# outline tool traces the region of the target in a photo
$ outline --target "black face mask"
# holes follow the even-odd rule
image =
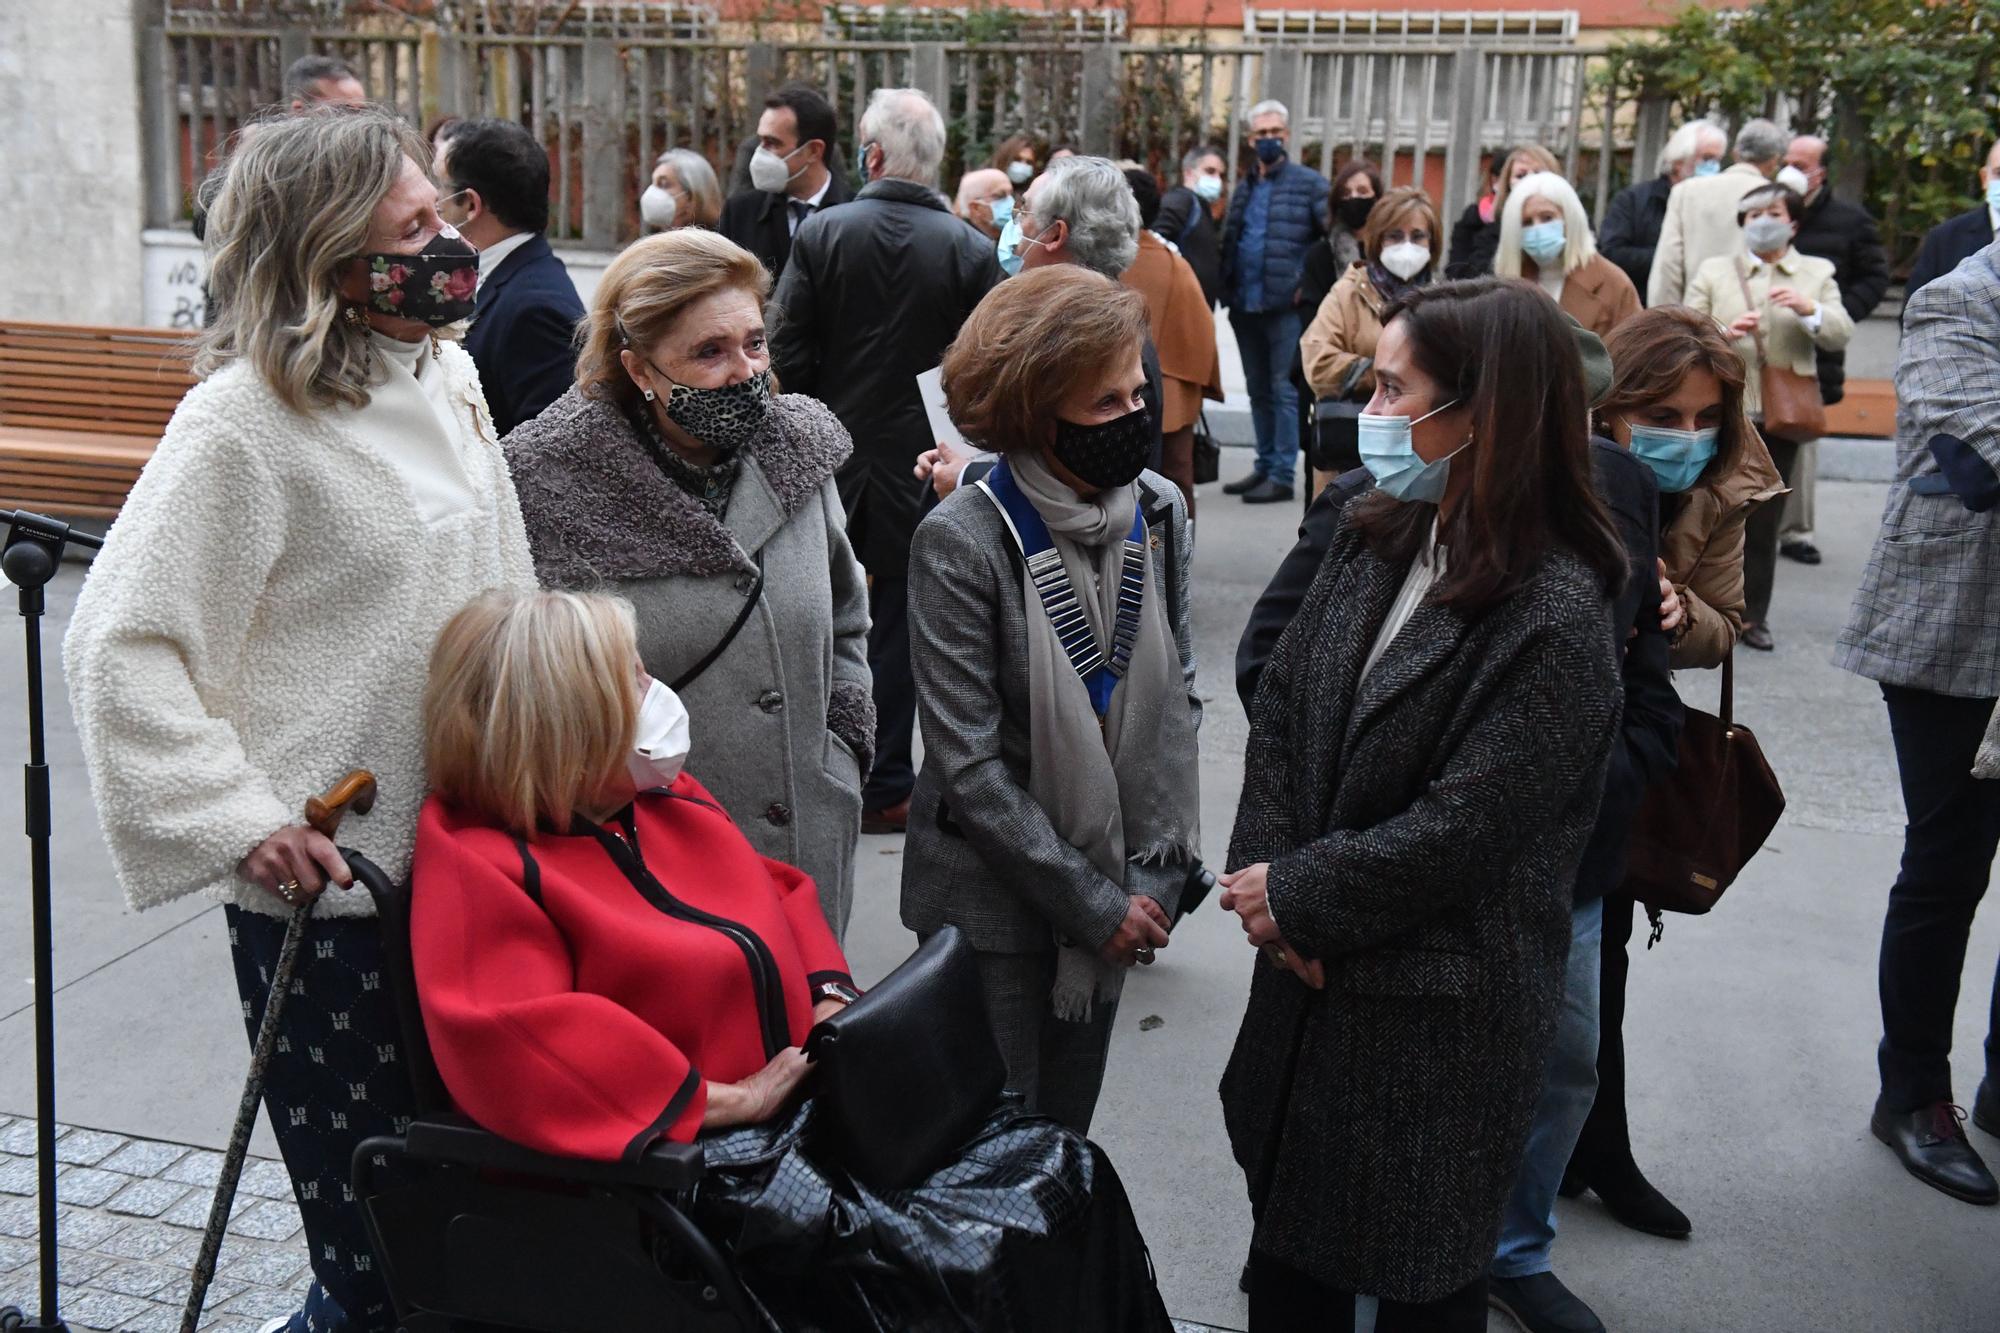
[[[417,320],[437,328],[462,321],[473,315],[478,277],[478,250],[459,236],[455,228],[446,227],[416,254],[373,253],[362,256],[367,266],[370,285],[366,308],[402,318]]]
[[[1350,231],[1359,232],[1366,222],[1376,201],[1372,196],[1364,198],[1348,198],[1337,201],[1336,208],[1338,219]]]
[[[1104,490],[1130,485],[1144,469],[1151,449],[1152,409],[1143,406],[1129,414],[1097,425],[1082,425],[1058,419],[1052,449],[1053,457],[1079,480]]]

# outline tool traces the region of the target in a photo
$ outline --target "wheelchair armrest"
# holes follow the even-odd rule
[[[406,1151],[415,1160],[477,1167],[539,1177],[555,1181],[643,1187],[665,1191],[684,1191],[699,1182],[705,1171],[703,1150],[699,1145],[662,1141],[654,1144],[634,1161],[606,1162],[544,1154],[485,1131],[463,1116],[449,1115],[411,1121],[405,1135]]]

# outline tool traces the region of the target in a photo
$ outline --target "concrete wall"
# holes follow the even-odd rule
[[[141,321],[142,183],[133,0],[0,0],[0,162],[6,165],[6,187],[0,199],[0,316],[95,324],[136,324]]]

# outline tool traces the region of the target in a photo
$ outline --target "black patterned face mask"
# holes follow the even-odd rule
[[[725,454],[734,452],[752,437],[768,415],[770,407],[769,369],[761,370],[742,382],[717,388],[696,388],[675,382],[655,365],[651,369],[673,385],[664,405],[667,417],[694,439]]]
[[[1151,448],[1151,408],[1143,406],[1128,414],[1097,425],[1083,425],[1058,419],[1052,450],[1055,459],[1077,478],[1090,485],[1105,489],[1121,487],[1133,482],[1145,467]]]

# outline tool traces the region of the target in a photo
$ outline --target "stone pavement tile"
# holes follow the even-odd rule
[[[104,1253],[127,1259],[160,1260],[185,1237],[186,1233],[178,1229],[152,1222],[137,1222],[126,1225],[123,1230],[95,1247]]]
[[[143,1217],[157,1217],[189,1193],[189,1188],[171,1181],[157,1180],[139,1180],[112,1198],[106,1206],[114,1214]]]
[[[31,1155],[36,1152],[38,1143],[37,1122],[25,1119],[12,1121],[6,1128],[0,1130],[0,1151],[22,1155]],[[58,1127],[58,1144],[63,1131]]]
[[[189,1150],[181,1145],[143,1140],[131,1140],[97,1164],[103,1169],[120,1171],[140,1177],[157,1176],[188,1154]]]
[[[223,1154],[208,1150],[196,1150],[187,1154],[159,1173],[163,1178],[192,1186],[213,1189],[219,1180]]]
[[[73,1248],[67,1244],[59,1244],[58,1267],[60,1280],[65,1283],[90,1284],[100,1274],[118,1262],[113,1258]]]
[[[84,1166],[71,1166],[61,1171],[57,1179],[57,1197],[63,1203],[88,1208],[100,1206],[131,1182],[132,1178],[121,1174]]]
[[[94,1329],[109,1330],[120,1328],[126,1320],[136,1318],[146,1313],[150,1303],[138,1298],[74,1287],[62,1299],[62,1312],[67,1322]]]
[[[292,1199],[294,1194],[291,1180],[282,1162],[267,1160],[254,1160],[246,1163],[239,1184],[241,1191],[267,1199]]]
[[[0,1238],[0,1273],[5,1273],[32,1263],[38,1258],[38,1247],[32,1242],[7,1238]]]
[[[172,1281],[151,1295],[151,1300],[170,1304],[177,1310],[184,1307],[191,1284],[191,1274],[184,1270],[174,1270]],[[211,1280],[204,1299],[204,1311],[213,1311],[242,1293],[250,1285],[217,1277]]]
[[[58,1225],[58,1240],[65,1252],[73,1247],[86,1250],[98,1249],[128,1225],[124,1220],[90,1210],[69,1208],[62,1211]]]
[[[266,1201],[248,1210],[238,1217],[233,1217],[228,1228],[231,1233],[269,1241],[286,1240],[300,1230],[302,1223],[296,1206],[289,1202],[282,1203]]]
[[[160,1220],[198,1231],[206,1228],[213,1202],[211,1189],[195,1188],[160,1215]],[[257,1205],[260,1201],[252,1197],[239,1194],[232,1202],[230,1214],[232,1219],[239,1216],[250,1207]]]
[[[240,1294],[222,1308],[222,1312],[266,1320],[291,1313],[299,1308],[296,1297],[289,1291],[272,1291],[267,1289],[253,1288]]]
[[[56,1154],[59,1161],[72,1165],[96,1166],[129,1141],[120,1135],[85,1129],[70,1129],[57,1139]]]
[[[126,1319],[118,1327],[118,1333],[177,1333],[181,1323],[181,1306],[149,1301],[148,1308],[138,1316]]]
[[[202,1324],[201,1333],[258,1333],[267,1319],[232,1317],[225,1316],[211,1323]]]
[[[32,1238],[38,1230],[38,1219],[36,1202],[31,1198],[0,1198],[0,1235],[22,1238]]]
[[[302,1250],[290,1249],[249,1256],[219,1266],[219,1276],[240,1283],[274,1288],[287,1286],[302,1270],[309,1275],[310,1271],[306,1266],[307,1257]]]
[[[31,1157],[20,1157],[9,1154],[0,1154],[0,1193],[23,1196],[35,1195],[39,1186],[39,1174],[36,1161]]]
[[[123,1261],[113,1265],[88,1280],[90,1288],[107,1290],[128,1296],[145,1297],[153,1296],[181,1276],[173,1270],[156,1265],[137,1261]]]

